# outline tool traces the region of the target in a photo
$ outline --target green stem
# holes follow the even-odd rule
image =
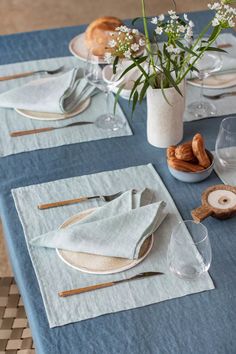
[[[154,72],[156,72],[155,67],[154,59],[151,50],[151,44],[148,31],[147,18],[146,18],[145,1],[143,0],[141,0],[142,6],[142,10],[143,22],[145,37],[147,42],[147,46],[150,57],[150,61]]]

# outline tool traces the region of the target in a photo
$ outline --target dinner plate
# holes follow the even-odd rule
[[[85,33],[83,33],[78,35],[71,40],[69,44],[69,49],[72,54],[76,57],[84,61],[87,61],[88,53],[88,49],[85,42]],[[99,58],[99,63],[102,64],[106,64],[106,63],[103,58]]]
[[[151,250],[153,245],[154,240],[154,236],[150,235],[144,242],[140,249],[139,258],[134,260],[130,259],[114,257],[110,257],[92,254],[86,253],[76,252],[59,249],[56,249],[56,251],[61,260],[69,266],[75,269],[86,273],[97,274],[112,274],[120,272],[132,268],[144,260],[147,256]],[[73,216],[66,220],[59,228],[66,228],[81,220],[93,212],[96,209],[92,208],[94,209],[89,209]]]
[[[25,117],[38,120],[50,120],[48,121],[55,120],[61,120],[73,117],[81,113],[87,109],[91,102],[91,97],[88,97],[87,99],[82,102],[81,103],[75,110],[69,113],[59,114],[61,113],[55,113],[39,112],[21,109],[15,109],[16,112]]]
[[[227,73],[229,74],[215,75],[209,76],[208,78],[204,79],[203,87],[205,88],[214,89],[219,89],[228,88],[232,87],[236,85],[236,73]],[[194,79],[192,80],[187,80],[188,84],[199,87],[201,86],[201,81],[198,79]]]

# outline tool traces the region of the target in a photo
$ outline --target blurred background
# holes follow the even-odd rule
[[[123,0],[119,1],[115,0],[30,0],[0,0],[0,11],[1,15],[0,28],[0,34],[7,34],[37,30],[42,29],[78,25],[90,22],[96,18],[101,16],[110,15],[118,17],[122,19],[138,17],[141,13],[141,0]],[[147,15],[157,15],[162,13],[166,13],[169,9],[173,8],[173,1],[169,0],[146,0]],[[209,0],[176,0],[177,12],[194,11],[206,9]]]

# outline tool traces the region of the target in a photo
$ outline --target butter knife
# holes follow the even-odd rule
[[[204,95],[206,94],[202,95],[206,98],[215,100],[223,98],[229,96],[236,96],[236,91],[232,91],[234,92],[227,92],[215,95]]]
[[[162,275],[165,273],[157,272],[143,272],[145,273],[140,273],[130,278],[124,279],[119,280],[110,282],[102,283],[97,284],[81,288],[80,288],[69,290],[59,292],[58,295],[61,297],[65,297],[69,296],[83,293],[100,289],[109,287],[125,282],[137,280],[143,278],[153,276]]]
[[[61,126],[55,127],[50,127],[38,128],[30,130],[24,130],[14,131],[9,133],[11,137],[16,137],[25,135],[36,134],[51,131],[59,129],[61,129],[74,126],[78,126],[94,124],[94,122],[88,121],[80,121],[82,122],[77,122]]]

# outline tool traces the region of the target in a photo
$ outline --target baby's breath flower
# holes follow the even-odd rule
[[[189,22],[187,21],[189,21],[187,14],[184,14],[183,16],[185,21]]]
[[[135,52],[137,52],[139,49],[139,45],[137,43],[133,43],[131,46],[131,50]]]
[[[164,32],[163,31],[162,27],[158,27],[160,26],[156,27],[155,31],[156,33],[156,34],[160,35]]]
[[[219,25],[220,23],[218,19],[216,18],[214,18],[212,22],[212,26],[214,27]]]
[[[135,35],[138,35],[139,33],[140,32],[136,29],[132,29],[132,33]]]
[[[166,47],[167,52],[169,53],[173,53],[175,48],[174,47],[171,43],[170,45]]]
[[[181,33],[185,33],[185,26],[184,25],[180,25],[178,28],[179,32]]]
[[[144,44],[146,44],[144,39],[140,38],[139,41],[139,45],[142,47],[146,45]]]
[[[111,48],[114,48],[116,46],[117,42],[113,39],[108,42],[108,46]]]
[[[158,22],[158,18],[156,17],[154,17],[151,19],[151,23],[156,25]]]
[[[172,16],[176,14],[176,12],[172,10],[169,10],[168,13],[171,17]]]
[[[165,17],[164,14],[162,14],[158,16],[158,20],[160,21],[164,21]]]
[[[216,2],[212,4],[208,4],[208,8],[212,10],[219,10],[221,8],[221,4],[218,2]]]
[[[189,26],[192,28],[195,26],[193,21],[190,20],[189,22]]]
[[[131,52],[129,48],[128,50],[124,52],[124,54],[125,58],[130,59],[131,57]]]

